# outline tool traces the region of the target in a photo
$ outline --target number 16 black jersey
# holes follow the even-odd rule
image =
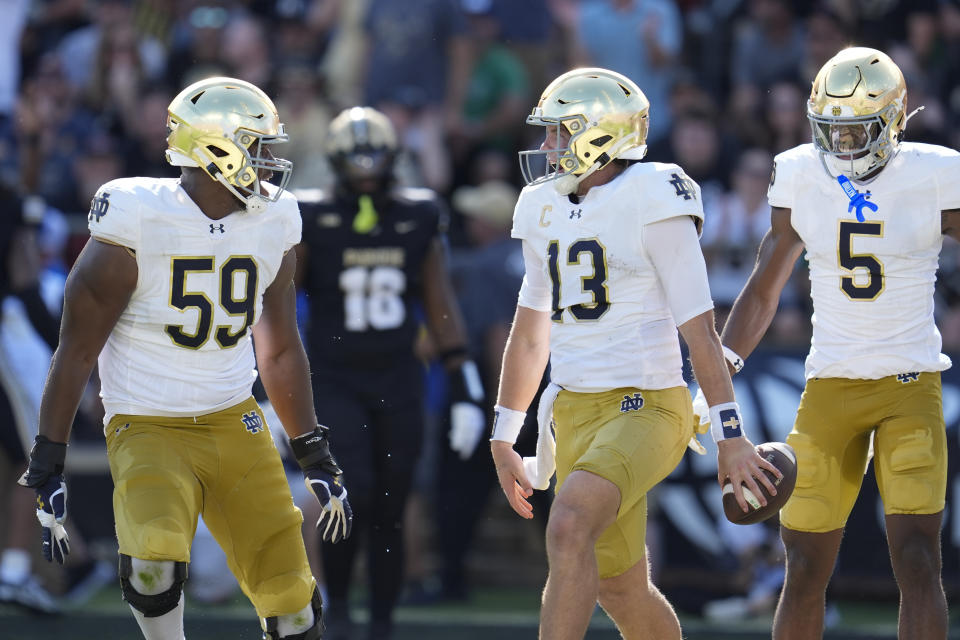
[[[303,240],[309,255],[302,284],[309,301],[308,347],[312,365],[332,364],[359,367],[380,367],[410,356],[420,322],[419,304],[422,296],[422,271],[431,243],[445,232],[446,216],[434,193],[424,189],[396,188],[387,195],[361,202],[313,190],[297,191],[303,218]]]

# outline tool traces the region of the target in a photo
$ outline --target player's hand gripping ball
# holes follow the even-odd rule
[[[743,490],[744,496],[750,508],[748,512],[742,511],[735,497],[732,483],[728,482],[723,485],[722,499],[725,516],[731,522],[737,524],[751,524],[766,520],[777,514],[792,494],[796,479],[796,455],[791,446],[781,442],[768,442],[756,446],[757,452],[781,471],[783,477],[777,480],[771,472],[764,470],[771,482],[775,485],[778,494],[771,496],[760,481],[756,482],[768,503],[763,507],[756,496],[744,486]]]

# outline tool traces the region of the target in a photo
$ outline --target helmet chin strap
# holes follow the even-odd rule
[[[245,211],[251,214],[259,214],[266,210],[268,202],[265,199],[254,194],[246,197],[235,187],[224,178],[222,172],[216,172],[216,180],[224,186],[245,205]]]
[[[560,195],[568,195],[574,192],[582,181],[600,169],[600,160],[597,160],[586,170],[581,174],[561,174],[554,182],[555,188]],[[632,134],[625,137],[621,140],[606,154],[609,158],[608,163],[620,157],[620,149],[631,142],[636,138],[637,134]],[[646,151],[646,145],[642,145],[641,159]],[[628,150],[624,155],[625,157],[629,155],[632,150]]]

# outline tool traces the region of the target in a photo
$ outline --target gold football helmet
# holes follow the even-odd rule
[[[556,189],[563,194],[573,193],[583,179],[618,158],[639,160],[646,154],[649,102],[635,83],[621,74],[601,68],[580,68],[562,74],[545,89],[538,103],[526,120],[528,124],[547,127],[547,141],[540,149],[520,152],[521,169],[527,186],[556,179]],[[541,176],[535,167],[541,160],[546,163]],[[542,148],[556,139],[555,148]]]
[[[382,181],[389,179],[398,147],[397,138],[393,125],[384,114],[372,108],[358,106],[345,109],[332,120],[329,126],[326,144],[326,151],[339,179],[347,183],[346,186],[353,186],[362,181],[374,181],[384,186]]]
[[[819,152],[825,168],[831,176],[845,172],[849,178],[862,181],[874,174],[896,155],[906,124],[907,93],[904,78],[899,68],[885,53],[871,48],[851,47],[841,51],[823,65],[813,82],[807,110],[807,115],[812,127],[813,143]]]
[[[292,162],[275,157],[269,147],[288,140],[274,104],[264,92],[248,82],[226,77],[211,77],[190,85],[174,98],[168,108],[167,160],[171,165],[199,167],[223,185],[245,204],[248,211],[255,212],[263,210],[268,202],[277,200],[288,182],[292,171]],[[261,176],[268,171],[279,181],[268,189],[261,183]]]

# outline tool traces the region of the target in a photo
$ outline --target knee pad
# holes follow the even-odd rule
[[[314,621],[313,626],[303,632],[290,635],[280,635],[278,628],[280,615],[263,619],[264,630],[263,640],[321,640],[324,629],[322,601],[318,587],[315,586],[310,604],[314,615]]]
[[[843,525],[836,523],[836,508],[833,500],[828,500],[824,492],[831,494],[840,488],[831,486],[841,475],[840,470],[822,449],[806,434],[791,433],[787,440],[794,449],[797,457],[797,469],[796,488],[781,512],[781,523],[789,528],[804,531],[823,531]],[[832,495],[836,499],[840,495]]]
[[[130,579],[134,576],[133,557],[120,553],[119,574],[123,599],[131,606],[148,618],[161,616],[173,610],[179,603],[181,596],[183,584],[187,577],[187,564],[183,562],[165,561],[139,561],[161,566],[169,564],[173,565],[172,585],[158,593],[150,595],[143,594],[135,588]],[[142,584],[150,579],[149,574],[136,576],[135,581]]]
[[[887,513],[935,512],[938,504],[942,504],[946,481],[946,455],[942,444],[936,441],[929,431],[915,428],[913,424],[892,424],[884,427],[887,431],[884,436],[883,449],[878,451],[879,464],[883,465],[881,493]]]

